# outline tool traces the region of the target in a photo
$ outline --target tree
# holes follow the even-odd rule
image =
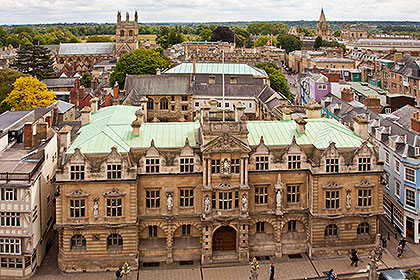
[[[416,270],[414,270],[410,268],[409,270],[408,268],[408,273],[406,275],[406,279],[409,280],[420,280],[420,272]]]
[[[45,84],[34,77],[19,77],[13,84],[13,89],[10,94],[1,102],[8,105],[16,110],[28,110],[32,108],[37,108],[46,107],[52,104],[55,100],[55,93],[48,90]]]
[[[117,63],[114,71],[111,75],[110,80],[110,85],[113,86],[117,81],[121,89],[124,87],[125,78],[127,74],[133,75],[146,74],[155,74],[157,68],[162,69],[166,68],[170,65],[170,59],[160,52],[153,49],[149,50],[143,49],[145,48],[141,48],[136,50],[129,53],[125,54],[119,59]]]
[[[319,37],[316,37],[314,45],[314,47],[317,51],[323,44],[323,40],[322,37],[318,36]]]
[[[252,41],[250,37],[250,33],[245,29],[240,27],[235,27],[234,30],[233,30],[236,35],[238,39],[238,46],[241,47],[249,48],[252,47]]]
[[[11,66],[11,68],[14,68],[23,73],[26,74],[37,77],[38,79],[42,79],[49,78],[54,76],[53,61],[51,56],[49,50],[41,46],[23,45],[17,52],[17,56],[15,62]]]
[[[275,91],[280,92],[289,99],[292,99],[293,97],[288,86],[287,80],[286,79],[284,75],[274,63],[270,63],[269,62],[265,63],[261,63],[256,65],[256,67],[260,68],[265,70],[269,76],[270,80],[270,85]]]
[[[3,101],[9,94],[13,89],[13,84],[16,80],[18,78],[23,76],[23,74],[13,69],[0,69],[0,114],[6,111],[10,110],[10,106],[6,104],[2,104],[1,101]]]
[[[89,72],[85,72],[82,76],[80,80],[80,84],[84,86],[86,88],[90,88],[91,86],[92,77],[90,73]]]
[[[280,35],[277,38],[282,48],[286,50],[287,53],[289,53],[295,50],[300,50],[302,47],[302,42],[293,36],[289,35],[282,35],[284,34]]]
[[[1,27],[0,28],[0,46],[5,46],[6,44],[7,39],[8,35],[6,31]]]
[[[212,30],[208,29],[202,29],[200,32],[200,37],[201,41],[209,41],[211,39],[212,35]]]
[[[91,37],[90,35],[86,41],[87,42],[113,42],[113,40],[110,36],[106,36],[92,35]]]
[[[268,44],[269,45],[275,46],[279,43],[275,37],[267,36],[260,36],[255,42],[254,46],[257,47],[263,46]],[[272,41],[270,45],[269,40],[273,40]]]
[[[341,31],[337,30],[333,32],[332,36],[336,37],[338,37],[336,38],[341,37]]]
[[[228,27],[223,26],[219,26],[214,30],[211,38],[210,41],[215,42],[219,42],[237,43],[237,38],[234,32]]]
[[[261,34],[266,35],[270,35],[287,34],[289,29],[288,25],[282,23],[276,22],[272,23],[264,22],[256,22],[249,25],[248,24],[247,30],[249,33],[257,35]]]
[[[157,36],[156,41],[162,48],[166,49],[176,44],[181,43],[184,41],[184,37],[182,33],[178,32],[179,27],[170,28],[166,26],[162,26],[159,33]]]

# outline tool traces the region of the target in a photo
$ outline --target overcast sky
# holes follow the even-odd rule
[[[139,22],[199,22],[222,21],[305,20],[318,20],[322,5],[328,20],[383,20],[420,21],[419,0],[117,0],[0,0],[0,24],[50,23],[67,22],[105,22],[114,23],[116,19],[116,11],[120,10],[125,14],[126,10],[132,13],[137,10],[139,14]]]

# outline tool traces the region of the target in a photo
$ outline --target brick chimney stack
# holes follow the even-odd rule
[[[82,101],[85,96],[85,88],[82,84],[79,88],[79,95],[78,93],[79,103],[81,99]]]
[[[420,132],[420,116],[419,112],[414,112],[412,117],[411,120],[411,129],[417,132]]]
[[[108,107],[112,105],[111,98],[111,96],[109,92],[107,92],[105,96],[105,100],[104,105],[106,107]]]
[[[92,78],[91,85],[92,90],[96,90],[98,86],[98,80],[96,78]]]
[[[369,122],[366,118],[361,116],[358,116],[353,119],[353,128],[355,133],[359,135],[362,139],[367,140],[368,138],[368,128]]]
[[[78,88],[75,87],[71,89],[70,94],[70,101],[69,99],[70,103],[71,103],[77,107],[78,105]]]
[[[36,124],[36,130],[35,141],[35,145],[37,145],[41,144],[42,140],[46,140],[47,138],[47,134],[48,124],[45,122],[40,122]]]
[[[354,94],[352,90],[348,88],[343,88],[343,90],[341,92],[341,98],[342,100],[350,102],[354,100]]]
[[[365,99],[364,105],[373,111],[379,114],[381,113],[381,106],[379,98],[372,96],[370,96]]]
[[[114,100],[118,100],[119,96],[119,87],[118,83],[116,83],[113,88],[113,96]]]
[[[29,122],[24,124],[24,147],[27,148],[32,148],[33,144],[33,124]]]
[[[56,103],[53,110],[53,113],[52,126],[57,126],[58,122],[58,107]]]

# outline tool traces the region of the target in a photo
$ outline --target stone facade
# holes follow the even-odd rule
[[[313,257],[348,253],[353,247],[364,253],[374,248],[379,216],[382,212],[382,187],[379,182],[383,167],[374,147],[348,131],[359,146],[332,142],[319,150],[312,144],[304,144],[308,129],[317,123],[325,123],[332,133],[345,128],[331,120],[319,119],[321,112],[317,106],[307,107],[309,120],[285,121],[294,127],[284,143],[277,142],[257,132],[265,122],[246,121],[243,104],[239,102],[235,107],[235,112],[222,121],[222,112],[209,106],[202,106],[199,129],[185,138],[184,145],[174,146],[180,135],[169,135],[169,144],[162,144],[166,136],[155,134],[148,146],[133,146],[128,153],[113,147],[110,153],[83,153],[83,148],[70,149],[55,182],[62,192],[57,199],[57,227],[60,238],[59,267],[67,272],[75,269],[98,270],[114,268],[127,261],[134,267],[138,261],[144,264],[171,263],[185,261],[200,261],[205,264],[229,261],[248,262],[250,257],[257,256],[281,257],[286,254],[307,253]],[[140,117],[145,113],[140,110],[136,113],[137,119],[132,124],[133,141],[141,141],[149,133],[166,133],[157,128],[176,124],[144,124]],[[83,200],[84,212],[82,217],[75,218],[76,204],[70,200]],[[267,125],[282,125],[281,122],[266,122]],[[187,125],[180,125],[179,134],[186,129]],[[154,126],[158,129],[146,130]]]
[[[119,57],[126,53],[130,52],[138,48],[138,15],[136,10],[134,17],[134,21],[130,21],[128,12],[126,15],[126,20],[124,21],[121,20],[121,12],[118,12],[117,16],[116,35],[116,56]]]
[[[324,40],[328,41],[331,39],[330,28],[329,24],[326,19],[323,9],[322,8],[320,18],[317,24],[317,36],[321,37]]]
[[[346,25],[342,24],[341,29],[341,40],[346,41],[355,41],[361,39],[367,39],[369,34],[368,35],[366,24],[363,24],[363,26],[359,24],[355,25],[356,26],[351,26],[348,24]]]

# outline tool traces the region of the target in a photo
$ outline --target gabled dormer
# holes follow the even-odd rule
[[[77,181],[81,181],[85,180],[89,178],[88,174],[91,170],[91,166],[89,161],[87,157],[83,154],[80,147],[78,147],[74,149],[74,153],[70,155],[67,159],[67,161],[64,166],[64,170],[63,174],[65,178],[68,178],[68,180]]]
[[[161,172],[162,157],[161,157],[159,149],[155,146],[154,141],[152,138],[150,145],[150,146],[147,150],[144,157],[140,159],[140,163],[139,165],[141,168],[142,173],[150,174],[159,173]]]
[[[321,172],[332,173],[336,173],[340,172],[341,169],[344,164],[344,159],[341,155],[334,142],[330,142],[329,146],[324,151],[321,156],[320,163]]]
[[[300,146],[296,143],[296,139],[295,136],[293,136],[291,144],[287,147],[284,154],[283,153],[282,162],[286,162],[285,168],[289,170],[293,170],[304,169],[307,161],[307,158],[305,153]]]

